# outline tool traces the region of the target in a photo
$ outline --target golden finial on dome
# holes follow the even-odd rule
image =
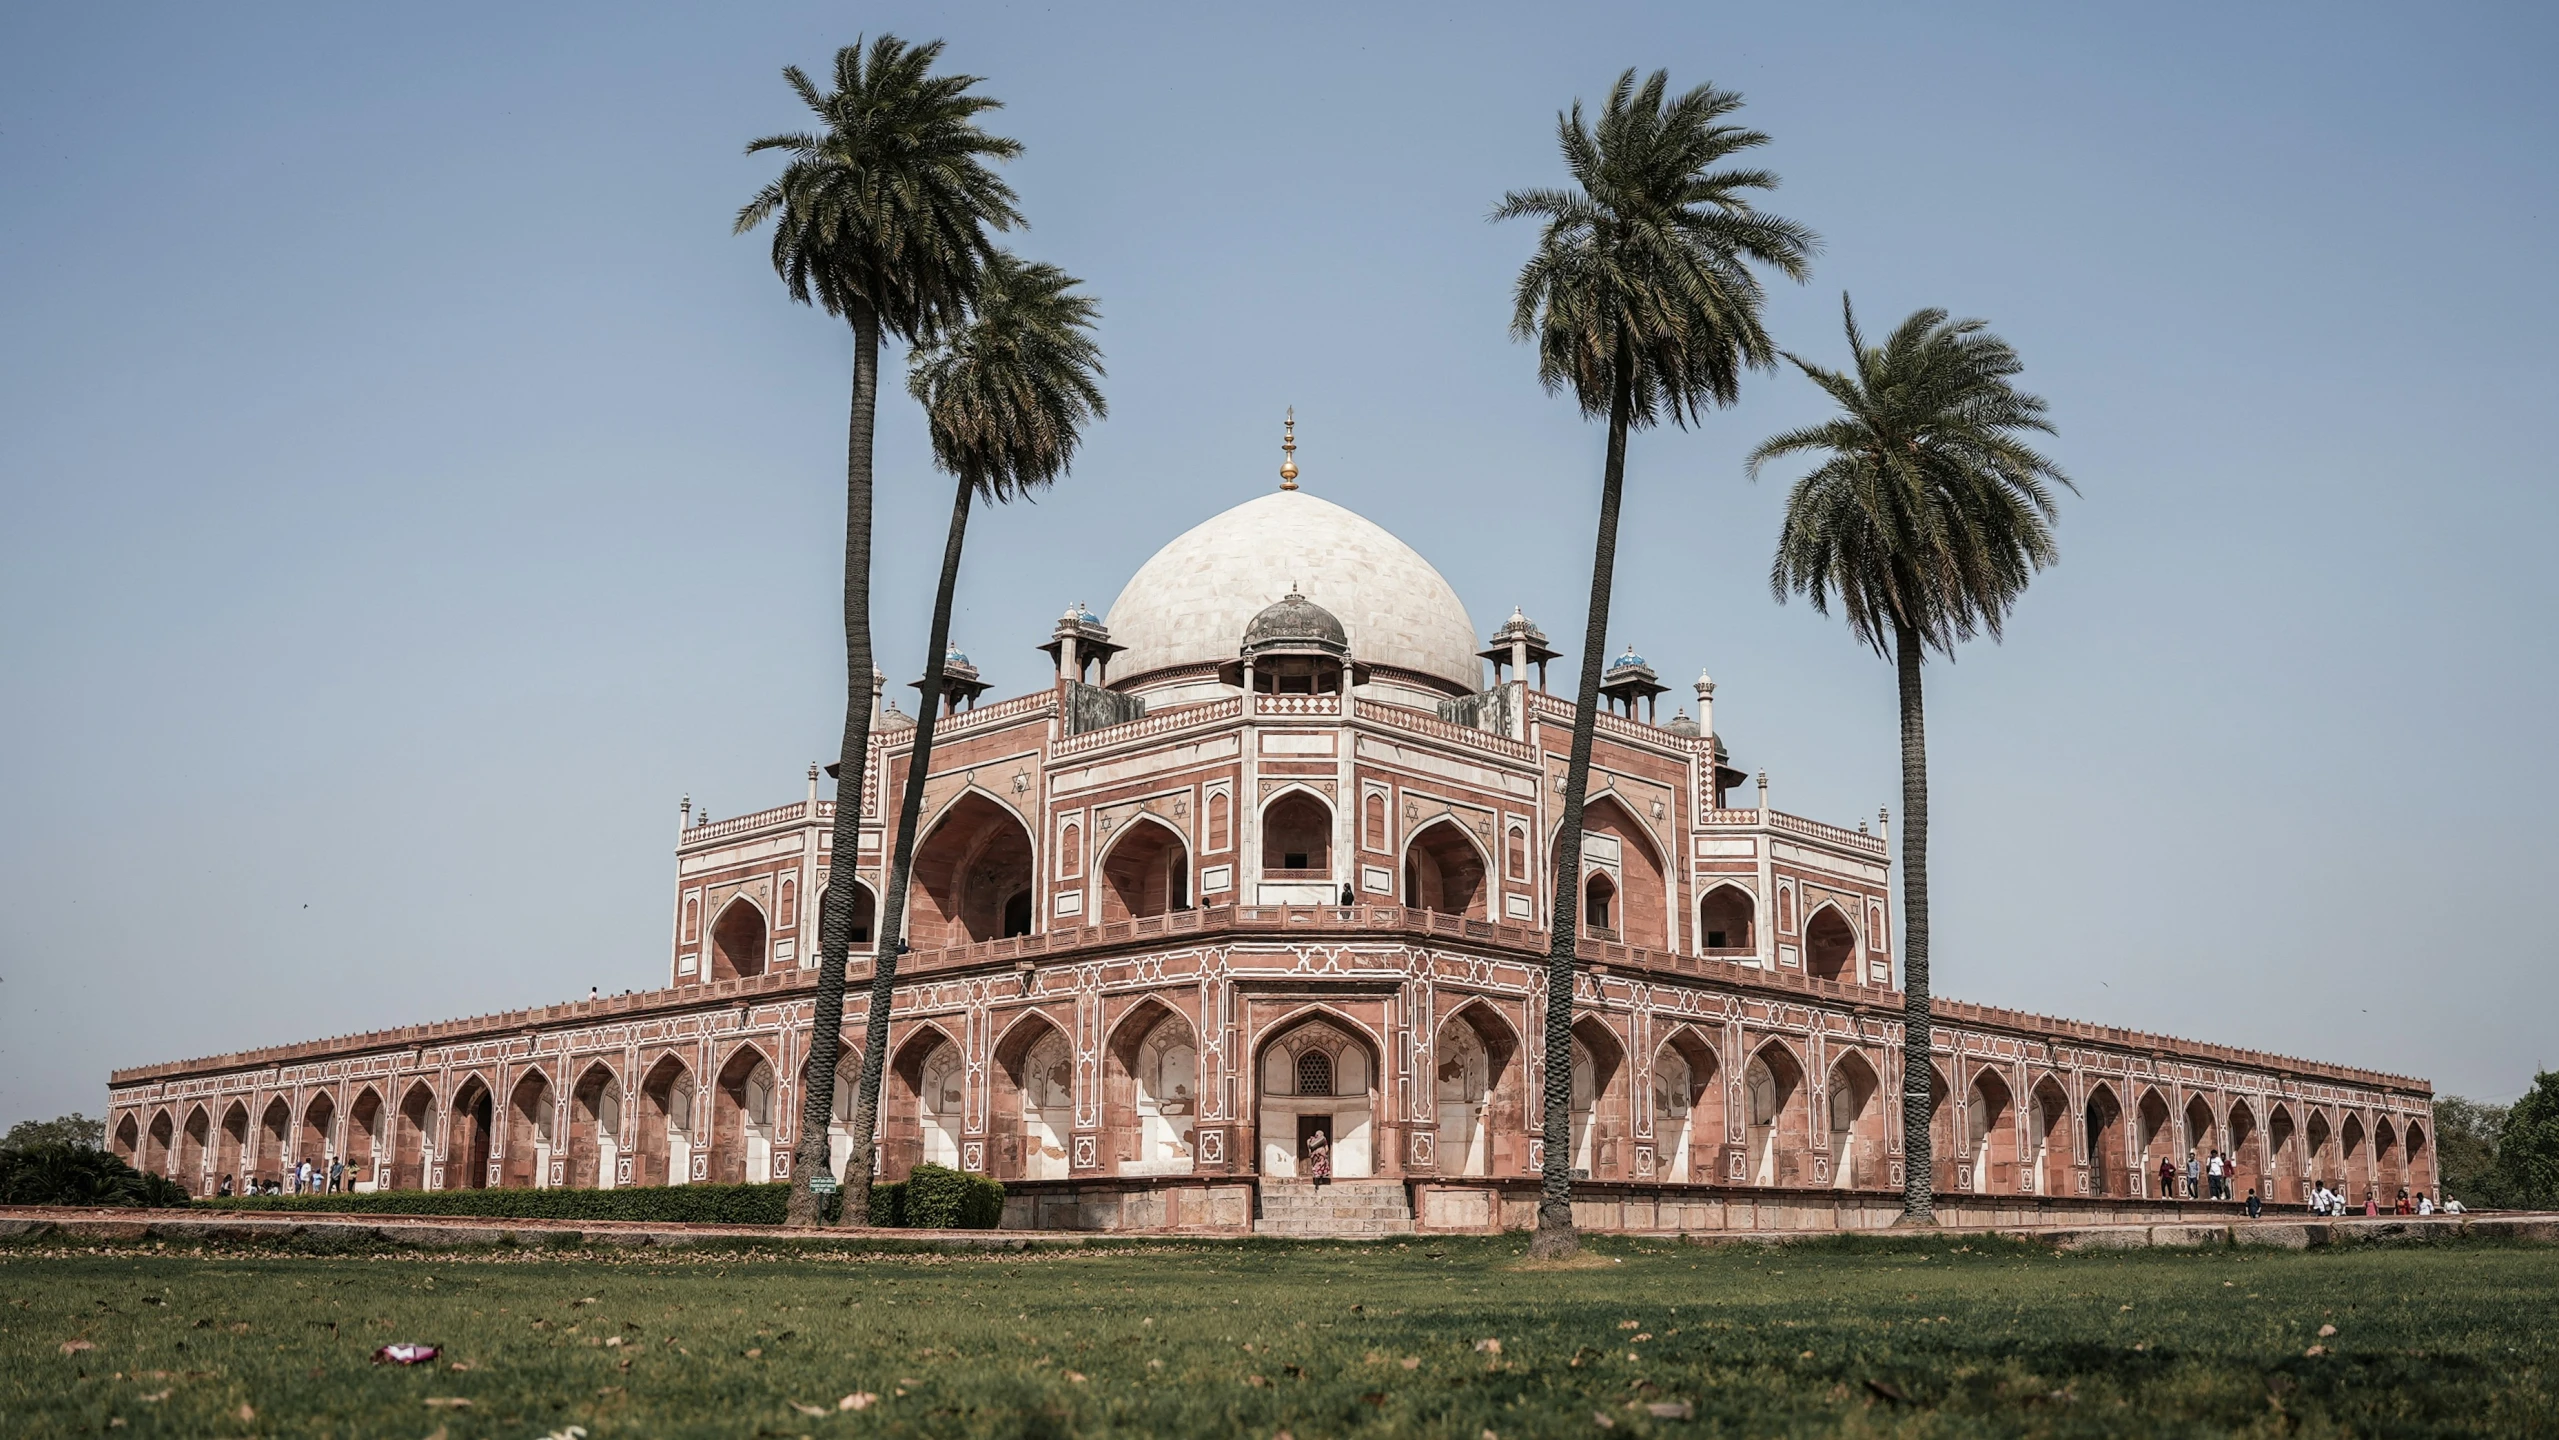
[[[1283,491],[1297,490],[1296,478],[1299,472],[1294,460],[1296,445],[1293,432],[1294,420],[1293,406],[1288,409],[1285,423],[1283,444],[1284,458],[1280,471]]]

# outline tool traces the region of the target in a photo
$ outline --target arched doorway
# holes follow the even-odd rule
[[[142,1170],[147,1174],[167,1176],[171,1170],[176,1131],[175,1123],[169,1111],[163,1110],[155,1114],[147,1131]]]
[[[210,1148],[211,1126],[210,1116],[201,1104],[191,1109],[180,1131],[177,1162],[177,1176],[181,1184],[192,1193],[209,1193],[202,1174]]]
[[[873,948],[876,922],[876,899],[867,884],[854,879],[848,889],[852,911],[849,917],[848,950],[863,951]],[[834,885],[830,883],[820,890],[818,898],[822,944],[825,909],[835,891]]]
[[[1797,1185],[1807,1126],[1800,1101],[1804,1072],[1786,1046],[1773,1040],[1762,1045],[1745,1066],[1743,1085],[1746,1110],[1745,1147],[1747,1183],[1764,1187]]]
[[[1860,978],[1856,972],[1857,939],[1853,927],[1836,906],[1825,903],[1816,909],[1806,924],[1804,953],[1806,972],[1813,979],[1837,983],[1854,983]]]
[[[258,1140],[258,1151],[253,1165],[262,1180],[272,1179],[281,1184],[291,1164],[290,1128],[291,1118],[287,1102],[282,1096],[271,1098],[261,1118]]]
[[[2372,1184],[2368,1176],[2367,1135],[2359,1115],[2349,1112],[2338,1127],[2342,1182],[2350,1205],[2360,1206],[2372,1191]]]
[[[335,1131],[336,1105],[334,1097],[325,1090],[314,1094],[306,1104],[293,1160],[310,1162],[323,1180],[328,1164],[336,1155]]]
[[[726,980],[763,974],[766,964],[768,928],[762,909],[742,894],[732,899],[713,922],[711,980]]]
[[[434,1136],[438,1133],[436,1103],[432,1089],[423,1081],[419,1081],[403,1096],[397,1123],[397,1141],[393,1169],[393,1189],[420,1190],[426,1187]]]
[[[772,1180],[776,1122],[776,1074],[769,1060],[753,1045],[743,1045],[733,1052],[720,1070],[713,1102],[713,1140],[709,1178],[720,1183],[766,1183]]]
[[[489,1165],[494,1125],[494,1102],[486,1082],[476,1075],[467,1078],[457,1091],[451,1110],[451,1128],[446,1175],[447,1189],[480,1189],[489,1186]]]
[[[550,1080],[540,1068],[529,1068],[518,1078],[509,1101],[500,1184],[506,1188],[550,1188],[550,1160],[555,1150],[554,1102]]]
[[[2313,1110],[2305,1126],[2307,1161],[2304,1182],[2305,1190],[2324,1184],[2333,1189],[2342,1188],[2344,1177],[2336,1162],[2333,1129],[2324,1112]]]
[[[1016,813],[979,792],[969,791],[946,808],[917,847],[907,921],[912,945],[919,950],[984,942],[1032,933],[1033,848],[1030,834]]]
[[[1194,1167],[1194,1138],[1199,1096],[1198,1047],[1189,1020],[1158,1002],[1146,1002],[1121,1021],[1106,1051],[1103,1079],[1104,1129],[1112,1138],[1122,1174],[1190,1173]]]
[[[2264,1166],[2268,1200],[2299,1203],[2305,1199],[2295,1141],[2297,1129],[2291,1111],[2279,1102],[2270,1112],[2267,1123]]]
[[[1106,922],[1155,916],[1191,908],[1190,891],[1191,862],[1186,841],[1173,827],[1151,815],[1141,814],[1130,819],[1111,840],[1103,861],[1102,919]]]
[[[1413,834],[1406,847],[1403,868],[1405,904],[1409,907],[1454,915],[1489,918],[1486,881],[1487,861],[1475,842],[1454,819],[1444,817],[1426,824]]]
[[[1625,1179],[1631,1130],[1628,1100],[1631,1089],[1627,1055],[1613,1030],[1598,1015],[1584,1015],[1572,1026],[1572,1105],[1573,1167],[1577,1178]]]
[[[891,1069],[896,1078],[890,1099],[883,1172],[888,1179],[901,1179],[920,1163],[952,1169],[960,1169],[962,1136],[965,1128],[966,1078],[964,1058],[958,1046],[937,1030],[927,1027],[914,1034],[892,1058]]]
[[[2032,1152],[2021,1167],[2021,1178],[2030,1192],[2049,1197],[2073,1193],[2072,1172],[2075,1150],[2069,1128],[2071,1106],[2066,1093],[2057,1079],[2048,1074],[2037,1081],[2030,1093],[2028,1134]]]
[[[618,1078],[608,1065],[598,1060],[580,1076],[572,1096],[570,1141],[567,1170],[567,1184],[577,1188],[612,1189],[620,1183],[624,1095]]]
[[[1070,1146],[1074,1127],[1074,1054],[1065,1032],[1043,1015],[1016,1024],[996,1047],[996,1070],[998,1079],[990,1128],[994,1139],[993,1173],[1000,1179],[1067,1179],[1071,1172]]]
[[[131,1165],[141,1159],[137,1152],[141,1136],[141,1127],[133,1114],[129,1112],[118,1118],[111,1140],[111,1152]]]
[[[1349,1027],[1324,1017],[1298,1020],[1263,1044],[1256,1072],[1260,1080],[1257,1110],[1261,1172],[1276,1179],[1299,1176],[1308,1140],[1320,1129],[1330,1145],[1335,1179],[1363,1178],[1373,1173],[1372,1133],[1375,1107],[1373,1051]]]
[[[1581,911],[1581,919],[1584,930],[1592,938],[1614,941],[1620,939],[1617,888],[1610,875],[1605,872],[1594,872],[1584,881]]]
[[[1881,1083],[1872,1065],[1862,1054],[1852,1051],[1842,1056],[1833,1066],[1826,1087],[1833,1188],[1882,1188],[1885,1181],[1884,1164],[1885,1132],[1883,1107],[1878,1101]]]
[[[2155,1088],[2145,1088],[2138,1103],[2138,1133],[2143,1159],[2143,1173],[2135,1193],[2151,1195],[2162,1200],[2176,1199],[2179,1191],[2163,1186],[2160,1177],[2163,1161],[2173,1167],[2182,1176],[2182,1167],[2177,1164],[2174,1127],[2167,1102]]]
[[[2124,1157],[2125,1153],[2122,1108],[2110,1087],[2101,1082],[2091,1089],[2084,1117],[2090,1194],[2097,1196],[2128,1196],[2133,1193]]]
[[[2387,1117],[2376,1119],[2373,1134],[2373,1167],[2378,1201],[2386,1213],[2393,1209],[2403,1184],[2396,1142],[2397,1138],[2395,1127]]]
[[[696,1088],[688,1068],[673,1055],[664,1056],[651,1068],[642,1087],[642,1108],[636,1172],[637,1183],[644,1185],[682,1185],[692,1180],[696,1125]]]
[[[2260,1194],[2261,1199],[2269,1198],[2264,1188],[2264,1171],[2259,1155],[2260,1141],[2253,1112],[2245,1100],[2233,1099],[2229,1108],[2227,1168],[2229,1198],[2243,1201],[2252,1191]]]
[[[352,1191],[371,1191],[379,1188],[385,1177],[379,1172],[388,1152],[385,1132],[388,1110],[379,1091],[367,1085],[358,1092],[349,1109],[346,1136],[346,1172],[348,1189]]]
[[[1982,1193],[2014,1193],[2018,1188],[2016,1119],[2012,1094],[1997,1072],[1985,1069],[1977,1073],[1969,1094],[1966,1150],[1972,1190]]]
[[[1515,1139],[1523,1127],[1515,1080],[1516,1037],[1490,1009],[1480,1003],[1463,1004],[1441,1024],[1434,1041],[1435,1165],[1443,1175],[1478,1176],[1515,1172],[1520,1168]]]
[[[2412,1120],[2407,1126],[2403,1139],[2407,1180],[2410,1186],[2420,1194],[2434,1195],[2437,1187],[2437,1177],[2424,1126]]]
[[[2219,1125],[2205,1096],[2197,1095],[2190,1098],[2184,1112],[2186,1153],[2176,1159],[2181,1168],[2191,1159],[2199,1169],[2203,1177],[2197,1184],[2196,1198],[2210,1198],[2209,1159],[2222,1148]]]
[[[1749,893],[1737,885],[1723,884],[1711,889],[1699,904],[1699,945],[1703,952],[1712,955],[1735,956],[1756,954],[1755,904]]]
[[[1263,810],[1261,822],[1264,878],[1276,881],[1319,881],[1331,878],[1332,809],[1315,795],[1300,789],[1283,792]]]

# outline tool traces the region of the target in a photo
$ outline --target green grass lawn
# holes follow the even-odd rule
[[[1419,1241],[1393,1246],[1209,1244],[975,1256],[834,1256],[783,1252],[326,1256],[54,1245],[0,1247],[0,1435],[433,1437],[708,1436],[1429,1435],[1471,1440],[1552,1435],[2559,1435],[2559,1250],[2477,1243],[2285,1253],[2253,1249],[2070,1254],[1982,1241],[1719,1249],[1602,1239],[1576,1268],[1522,1269],[1520,1241]],[[437,1342],[446,1352],[434,1368],[372,1364],[385,1341]]]

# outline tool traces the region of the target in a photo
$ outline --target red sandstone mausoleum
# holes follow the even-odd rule
[[[883,1173],[930,1161],[1004,1180],[1008,1226],[1472,1230],[1529,1223],[1542,1154],[1543,951],[1572,704],[1546,692],[1547,637],[1518,611],[1487,636],[1431,564],[1373,522],[1295,487],[1217,514],[1160,550],[1101,618],[1075,605],[1047,637],[1053,684],[985,706],[977,671],[956,651],[924,811],[883,1103]],[[1585,1223],[1630,1229],[1875,1225],[1899,1210],[1903,1065],[1885,823],[1827,824],[1772,809],[1716,733],[1711,680],[1695,682],[1697,713],[1659,720],[1657,673],[1630,650],[1608,668],[1585,830],[1571,1125]],[[834,809],[813,766],[802,799],[724,821],[684,810],[664,983],[642,992],[115,1071],[110,1145],[138,1165],[209,1195],[223,1175],[273,1177],[299,1160],[343,1158],[362,1188],[660,1185],[787,1178],[813,1007],[818,896],[836,882],[857,891],[844,1072],[856,1069],[875,899],[885,888],[881,798],[902,786],[913,722],[878,705],[854,861],[830,853]],[[2435,1187],[2426,1081],[1941,999],[1933,1045],[1936,1181],[1950,1215],[2075,1217],[2156,1204],[2159,1161],[2219,1149],[2235,1158],[2237,1193],[2295,1205],[2321,1179],[2352,1197]],[[1296,1173],[1314,1130],[1330,1137],[1337,1183],[1319,1197]]]

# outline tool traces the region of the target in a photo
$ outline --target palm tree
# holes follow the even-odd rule
[[[1707,84],[1667,99],[1667,71],[1657,71],[1639,87],[1631,68],[1613,86],[1595,130],[1586,125],[1580,101],[1558,119],[1559,142],[1574,187],[1510,192],[1491,218],[1542,220],[1538,246],[1516,281],[1512,335],[1538,346],[1540,380],[1550,392],[1570,389],[1586,418],[1606,418],[1608,428],[1590,601],[1561,822],[1546,992],[1543,1187],[1533,1254],[1562,1255],[1578,1247],[1571,1220],[1570,1055],[1583,816],[1605,648],[1628,432],[1666,418],[1686,429],[1708,408],[1733,403],[1744,368],[1773,369],[1775,352],[1759,318],[1764,295],[1753,262],[1800,280],[1819,241],[1807,228],[1754,209],[1749,192],[1775,189],[1777,176],[1762,169],[1716,167],[1769,138],[1728,121],[1742,97]]]
[[[925,406],[936,464],[957,480],[930,626],[918,721],[913,733],[880,923],[855,1114],[855,1170],[867,1175],[889,1032],[890,1009],[921,807],[931,762],[955,590],[969,515],[974,503],[1004,504],[1053,483],[1069,467],[1086,422],[1106,416],[1099,348],[1090,334],[1099,310],[1090,297],[1073,293],[1079,282],[1053,265],[1025,263],[999,250],[986,263],[970,321],[919,346],[911,356],[908,389]]]
[[[832,89],[822,91],[796,66],[783,76],[821,128],[755,139],[746,152],[787,151],[789,162],[735,217],[737,234],[774,222],[770,259],[792,298],[850,322],[855,350],[848,441],[844,608],[848,696],[840,747],[833,853],[847,873],[824,893],[813,1035],[788,1217],[797,1226],[815,1223],[820,1207],[810,1181],[826,1167],[855,887],[849,873],[858,848],[873,676],[869,605],[874,430],[882,333],[911,342],[960,322],[993,248],[986,232],[1020,223],[1013,194],[987,163],[1018,155],[1020,143],[980,129],[977,118],[1001,103],[972,92],[978,77],[932,73],[942,43],[913,46],[887,34],[836,52]],[[856,1138],[861,1157],[869,1156],[868,1130]]]
[[[1977,320],[1952,320],[1940,308],[1915,311],[1878,348],[1865,345],[1845,296],[1842,301],[1853,371],[1829,371],[1789,353],[1787,358],[1832,397],[1843,413],[1831,420],[1774,436],[1755,449],[1747,463],[1752,476],[1769,460],[1802,453],[1821,457],[1790,493],[1770,580],[1778,599],[1801,592],[1821,614],[1836,600],[1854,636],[1897,663],[1903,780],[1904,1224],[1934,1224],[1927,841],[1928,809],[1921,668],[1930,649],[1951,657],[1956,643],[1986,631],[1994,640],[2034,572],[2056,560],[2054,483],[2077,492],[2063,472],[2020,438],[2026,432],[2053,433],[2042,400],[2013,387],[2022,366],[2012,349]]]

